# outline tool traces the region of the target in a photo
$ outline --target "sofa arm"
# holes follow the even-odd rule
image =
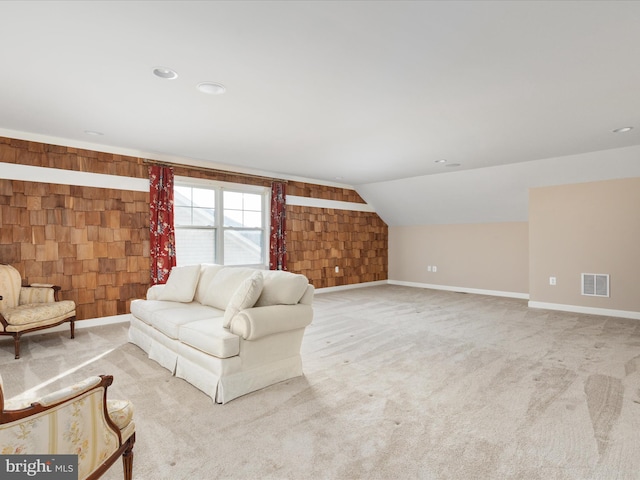
[[[260,307],[254,307],[240,311],[232,320],[230,326],[230,331],[246,340],[255,340],[273,334],[303,328],[307,326],[311,323],[313,316],[313,311],[311,305],[297,304],[295,305],[276,305]]]
[[[163,284],[157,284],[159,285],[154,285],[150,287],[147,291],[146,298],[148,300],[158,300],[160,294],[163,289],[164,289],[165,285]]]

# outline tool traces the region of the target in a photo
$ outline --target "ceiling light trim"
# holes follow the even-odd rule
[[[178,76],[177,72],[170,68],[161,66],[153,67],[152,71],[153,75],[159,78],[167,80],[172,80],[177,78]]]
[[[211,95],[220,95],[226,93],[226,87],[220,83],[207,81],[208,82],[203,82],[199,83],[196,87],[200,92]]]

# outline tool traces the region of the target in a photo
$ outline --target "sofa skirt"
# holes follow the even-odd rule
[[[148,354],[150,358],[168,370],[174,375],[190,383],[210,397],[214,402],[222,404],[241,396],[280,382],[303,375],[302,360],[299,351],[304,329],[277,334],[251,342],[241,341],[241,355],[227,358],[218,358],[168,337],[132,315],[128,339]]]
[[[225,403],[238,397],[289,379],[303,375],[301,355],[296,356],[269,363],[264,365],[221,378],[218,387],[216,398],[216,403]]]
[[[130,320],[129,337],[129,341],[140,347],[144,351],[148,354],[149,358],[155,361],[175,375],[177,359],[177,353],[179,342],[166,336],[154,328],[138,319],[133,315]]]
[[[175,375],[187,381],[206,394],[217,403],[225,403],[238,397],[288,379],[302,375],[302,360],[299,354],[290,357],[269,362],[250,368],[244,368],[240,357],[234,357],[223,359],[212,357],[200,351],[188,348],[180,349]]]

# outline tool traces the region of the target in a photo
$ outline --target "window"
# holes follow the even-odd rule
[[[269,188],[207,182],[177,177],[175,181],[174,194],[174,207],[177,265],[184,265],[200,263],[215,263],[229,265],[243,265],[262,266],[266,264],[268,245],[267,227],[268,223],[267,211]]]

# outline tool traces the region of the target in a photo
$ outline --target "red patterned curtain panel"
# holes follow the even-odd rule
[[[271,188],[271,215],[270,238],[270,260],[269,265],[271,270],[287,270],[286,259],[286,187],[285,183],[279,182],[273,182]]]
[[[149,167],[150,187],[150,246],[151,268],[151,285],[164,284],[167,280],[172,267],[176,265],[174,222],[174,190],[174,176],[172,168],[153,165]]]

